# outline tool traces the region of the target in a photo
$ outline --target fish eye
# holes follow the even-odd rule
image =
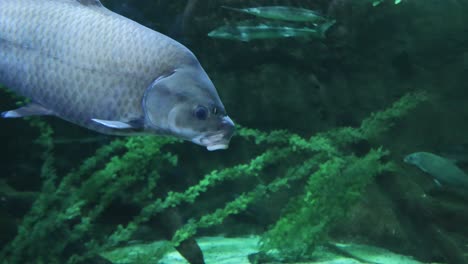
[[[199,106],[195,109],[194,113],[195,117],[200,120],[206,120],[208,116],[208,109],[206,107],[202,106]]]
[[[406,162],[414,162],[415,161],[415,157],[413,155],[409,155],[405,157],[404,160]]]

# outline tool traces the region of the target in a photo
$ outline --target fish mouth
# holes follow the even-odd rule
[[[199,141],[201,145],[206,146],[208,151],[213,151],[223,149],[227,149],[232,136],[235,130],[235,124],[228,116],[224,116],[221,121],[220,130],[205,135],[200,138]]]

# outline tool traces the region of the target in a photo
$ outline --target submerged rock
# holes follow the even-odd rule
[[[423,264],[411,257],[397,254],[385,249],[368,245],[356,244],[332,243],[325,247],[319,247],[314,253],[312,257],[315,261],[301,261],[300,264],[362,264],[366,263],[389,264]],[[204,255],[206,264],[251,264],[251,256],[259,252],[258,244],[260,238],[256,236],[232,238],[218,236],[216,237],[206,237],[198,238],[197,241]],[[167,248],[168,242],[153,242],[155,243],[134,245],[115,249],[102,255],[116,264],[122,263],[129,264],[137,263],[158,264],[189,264],[175,249],[170,250],[160,259],[155,256],[161,256],[161,249]],[[280,262],[277,260],[273,261],[264,259],[259,263],[288,263],[292,264],[296,262]]]

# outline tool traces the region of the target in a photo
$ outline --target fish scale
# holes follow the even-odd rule
[[[89,7],[72,0],[0,0],[0,44],[0,79],[6,86],[13,87],[22,95],[31,98],[36,102],[47,107],[63,119],[103,132],[109,133],[108,129],[92,122],[89,117],[101,119],[127,119],[142,115],[141,101],[144,91],[157,77],[177,66],[157,59],[162,55],[166,57],[176,57],[172,61],[186,62],[194,59],[190,51],[178,43],[156,32],[101,7]]]

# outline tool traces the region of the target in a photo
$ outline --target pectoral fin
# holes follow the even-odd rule
[[[143,120],[139,119],[136,119],[128,121],[118,121],[110,120],[92,119],[92,121],[93,121],[109,128],[121,130],[125,130],[129,129],[134,130],[139,130],[143,129]]]
[[[326,39],[326,34],[329,30],[332,27],[336,24],[336,20],[331,20],[327,22],[322,24],[317,27],[317,31],[322,39]]]
[[[27,105],[14,110],[12,110],[1,113],[1,117],[6,118],[17,118],[31,116],[50,115],[54,115],[53,111],[46,108],[39,104],[35,103],[31,103]]]

